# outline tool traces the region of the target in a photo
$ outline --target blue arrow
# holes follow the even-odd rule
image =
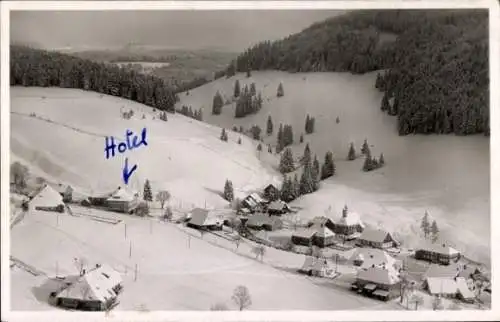
[[[129,171],[128,168],[128,158],[125,158],[125,164],[123,170],[123,179],[126,185],[127,184],[128,184],[129,179],[133,172],[137,169],[137,165],[134,165]]]

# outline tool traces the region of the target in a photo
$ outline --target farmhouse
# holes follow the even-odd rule
[[[280,229],[284,226],[282,220],[276,217],[270,217],[266,215],[262,214],[258,214],[250,217],[245,225],[249,228],[258,230],[262,230],[272,231]]]
[[[470,289],[465,278],[458,277],[452,278],[434,277],[430,277],[425,280],[424,287],[431,295],[438,295],[443,297],[452,298],[457,298],[469,302],[474,300],[475,296],[473,292]]]
[[[356,242],[356,244],[362,247],[368,247],[384,249],[390,248],[398,246],[398,242],[394,239],[390,233],[384,230],[380,229],[367,229],[363,231],[363,232]]]
[[[460,252],[457,250],[445,244],[425,244],[417,249],[415,253],[415,258],[421,260],[429,261],[430,262],[444,265],[448,265],[453,262],[456,262],[460,257]]]
[[[327,260],[323,258],[318,258],[310,256],[306,256],[303,266],[299,270],[299,272],[313,276],[323,277],[331,275],[333,273],[333,269],[329,265]]]
[[[71,202],[72,200],[73,192],[73,188],[69,185],[64,185],[60,183],[58,184],[52,185],[53,188],[59,193],[60,193],[63,198],[63,201],[66,202]]]
[[[308,229],[300,229],[296,231],[294,231],[291,237],[291,240],[293,244],[303,246],[312,246],[313,244],[313,236],[315,235],[316,231],[317,230],[310,228],[306,228]]]
[[[333,222],[330,218],[323,216],[316,216],[318,217],[314,217],[308,224],[308,227],[322,227],[324,226],[333,231],[335,230],[335,226]]]
[[[268,206],[267,210],[269,215],[281,215],[286,213],[290,211],[289,207],[288,206],[285,202],[280,200],[275,200],[277,201],[272,201]]]
[[[33,210],[50,211],[64,212],[66,208],[61,195],[49,185],[45,184],[30,200],[28,203],[29,209]]]
[[[352,284],[351,288],[365,295],[377,298],[383,300],[388,300],[399,296],[400,288],[400,279],[397,271],[388,267],[375,267],[373,266],[366,269],[359,270],[356,277],[356,281]]]
[[[119,212],[127,213],[131,213],[138,207],[139,201],[136,194],[125,189],[126,188],[118,187],[106,200],[105,205],[111,210]]]
[[[243,207],[248,209],[252,212],[258,211],[258,210],[262,209],[263,205],[265,204],[265,200],[260,197],[257,193],[252,193],[244,199],[241,203]]]
[[[279,199],[280,193],[279,189],[272,184],[270,184],[265,188],[264,189],[264,198],[265,198],[270,201],[274,201]]]
[[[342,236],[343,239],[347,240],[351,240],[357,238],[363,231],[365,226],[361,220],[360,215],[357,213],[348,211],[347,207],[345,207],[342,212],[342,216],[338,220],[333,223],[333,232],[338,235]]]
[[[453,264],[446,266],[444,266],[436,264],[431,264],[424,274],[424,278],[442,278],[453,279],[459,276],[461,272],[461,267],[457,264]]]
[[[370,267],[388,267],[398,271],[401,267],[400,263],[395,258],[391,256],[385,251],[380,249],[364,248],[358,248],[352,255],[348,261],[361,269],[366,269]]]
[[[121,289],[121,285],[122,281],[121,277],[118,273],[107,266],[99,266],[94,269],[89,271],[70,284],[55,295],[55,304],[63,307],[82,310],[95,311],[100,311],[112,308],[117,304],[117,294]]]
[[[216,216],[207,209],[198,208],[194,208],[188,216],[190,217],[187,223],[187,226],[193,228],[201,230],[221,230],[223,225],[223,219]]]
[[[303,246],[316,246],[321,248],[326,247],[334,243],[335,234],[325,226],[321,227],[312,227],[295,231],[292,235],[291,240],[293,244]]]
[[[335,243],[334,242],[335,235],[330,229],[325,226],[321,226],[323,227],[319,227],[315,228],[316,232],[313,237],[313,244],[319,247],[326,247],[331,245]]]

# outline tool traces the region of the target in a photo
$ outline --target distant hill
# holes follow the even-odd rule
[[[277,69],[292,72],[328,71],[362,73],[379,70],[384,70],[377,79],[376,87],[385,93],[380,108],[397,117],[399,134],[404,135],[412,133],[454,133],[458,135],[481,133],[489,135],[489,114],[488,41],[488,10],[373,10],[353,12],[314,24],[301,32],[278,41],[259,43],[239,55],[229,66],[226,73],[231,76],[237,71]]]

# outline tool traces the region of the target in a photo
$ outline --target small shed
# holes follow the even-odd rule
[[[318,258],[311,256],[306,256],[303,266],[299,270],[299,272],[306,274],[310,276],[316,276],[321,277],[330,276],[334,270],[330,266],[327,260],[323,258]]]
[[[365,229],[357,241],[356,244],[363,247],[370,247],[384,249],[390,248],[398,246],[398,242],[394,239],[390,233],[384,230],[380,229]]]

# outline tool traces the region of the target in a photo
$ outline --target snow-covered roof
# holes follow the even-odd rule
[[[360,239],[369,241],[374,242],[382,242],[386,239],[387,235],[391,234],[386,231],[381,229],[365,229],[359,238]]]
[[[459,251],[443,243],[435,243],[433,244],[429,243],[425,243],[416,249],[420,250],[441,254],[452,256],[460,253]]]
[[[356,226],[358,225],[364,228],[365,226],[361,220],[361,216],[358,213],[354,212],[347,212],[346,216],[342,216],[337,220],[335,222],[336,225],[347,226]]]
[[[292,236],[309,239],[310,238],[316,234],[317,230],[309,228],[305,229],[299,229],[293,232]]]
[[[121,276],[116,270],[112,269],[109,265],[105,264],[104,264],[93,270],[88,273],[89,274],[93,274],[100,275],[105,278],[103,280],[107,282],[109,286],[109,287],[113,288],[122,283],[122,281],[123,281]]]
[[[33,208],[38,207],[55,207],[59,205],[64,204],[63,199],[60,193],[55,190],[49,185],[45,185],[31,200],[29,203]]]
[[[323,258],[318,258],[310,256],[306,256],[304,263],[302,267],[302,270],[306,271],[310,270],[319,271],[330,268],[327,260]]]
[[[333,223],[333,221],[329,218],[325,216],[317,216],[310,220],[309,223],[310,225],[315,226],[319,226],[324,225],[329,221]]]
[[[456,294],[458,289],[456,281],[454,279],[444,278],[431,277],[426,279],[429,292],[434,295],[435,294]]]
[[[457,277],[460,272],[460,267],[456,264],[452,264],[444,266],[444,265],[431,264],[425,273],[424,277],[429,278],[447,278],[452,279],[456,277]]]
[[[314,227],[315,231],[316,229],[316,233],[315,235],[319,237],[326,238],[335,236],[335,233],[330,230],[330,229],[325,226],[321,226],[323,227]]]
[[[247,222],[247,225],[254,226],[261,226],[267,224],[273,224],[281,220],[278,218],[274,217],[270,217],[266,215],[261,214],[257,214],[250,217]]]
[[[268,209],[276,210],[280,210],[285,209],[287,205],[284,201],[278,200],[274,201],[273,201],[268,205]]]
[[[108,199],[111,200],[118,201],[116,200],[123,201],[132,201],[136,199],[134,192],[128,190],[128,189],[121,187],[118,188],[118,189],[114,191]]]
[[[189,223],[198,226],[204,226],[221,225],[223,221],[219,217],[212,214],[208,210],[200,208],[195,208],[190,212],[189,217],[190,218]]]
[[[362,248],[358,248],[353,254],[350,258],[351,263],[355,260],[362,260],[363,262],[360,268],[368,268],[373,266],[378,266],[380,267],[384,265],[388,267],[396,268],[398,264],[397,260],[393,257],[389,255],[386,251],[380,249]]]
[[[475,294],[471,291],[465,278],[462,278],[460,277],[456,279],[457,288],[458,290],[457,291],[461,294],[463,298],[467,299],[471,299],[475,297]]]
[[[250,197],[256,201],[257,203],[261,203],[266,201],[258,194],[254,192],[255,193],[250,194]]]
[[[394,285],[400,281],[397,271],[386,267],[385,269],[380,267],[370,267],[366,269],[362,269],[358,271],[357,278],[363,280],[371,282],[378,284],[389,285]]]
[[[55,190],[60,193],[64,193],[68,190],[73,190],[71,186],[69,185],[58,183],[60,184],[53,184],[51,185],[54,189]]]

